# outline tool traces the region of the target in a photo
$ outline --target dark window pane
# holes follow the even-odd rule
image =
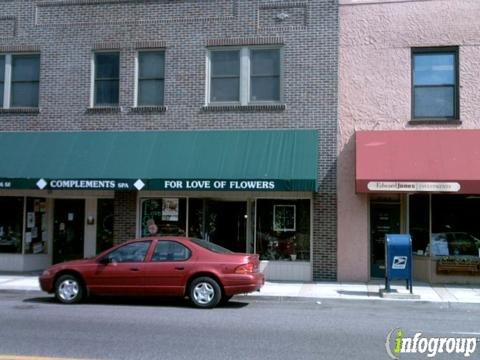
[[[104,78],[111,79],[119,79],[119,53],[96,53],[95,56],[95,75],[96,79],[100,79]]]
[[[409,197],[409,233],[411,234],[413,251],[419,255],[425,255],[428,253],[429,235],[429,223],[430,219],[429,194],[414,194]]]
[[[453,86],[451,87],[419,87],[415,88],[415,112],[414,116],[418,118],[423,117],[454,117],[455,101],[455,91]]]
[[[138,105],[163,105],[164,97],[164,80],[139,80],[138,97]]]
[[[279,77],[256,77],[251,79],[251,100],[256,101],[280,101],[280,81]]]
[[[0,56],[0,82],[2,82],[4,81],[5,71],[5,56],[1,55]]]
[[[22,239],[23,217],[23,211],[24,201],[23,197],[0,197],[0,253],[22,253]]]
[[[113,251],[106,256],[110,261],[115,262],[121,263],[126,262],[143,262],[145,258],[147,252],[150,245],[150,241],[145,242],[138,242],[129,244],[121,247]]]
[[[240,72],[240,51],[213,51],[211,54],[211,73],[212,77],[225,76],[239,76]]]
[[[3,108],[3,104],[4,92],[4,83],[2,82],[0,82],[0,108]]]
[[[274,75],[278,76],[280,73],[280,51],[277,49],[271,49],[267,50],[251,50],[251,76],[259,75],[263,76],[270,75]]]
[[[436,54],[416,54],[414,58],[414,85],[451,85],[455,84],[455,73],[456,75],[455,66],[456,68],[455,59],[455,54],[451,53],[449,54],[440,53]]]
[[[152,261],[182,261],[187,260],[190,256],[190,250],[184,246],[176,242],[170,241],[159,241],[155,249],[154,253],[152,257]]]
[[[19,81],[39,81],[39,62],[40,58],[39,55],[13,55],[12,58],[12,82]]]
[[[152,79],[164,79],[164,52],[139,52],[139,78],[142,79],[148,78]]]
[[[299,260],[310,261],[310,200],[276,200],[260,199],[257,201],[256,222],[256,253],[260,255],[260,259],[265,260],[285,260],[294,261]]]
[[[102,80],[100,81],[96,81],[95,86],[95,105],[114,105],[118,104],[119,100],[119,84],[118,80]]]
[[[11,89],[11,107],[38,107],[39,89],[39,82],[20,82],[16,83],[12,82]]]
[[[239,101],[239,78],[228,78],[226,79],[212,79],[211,88],[211,101]]]

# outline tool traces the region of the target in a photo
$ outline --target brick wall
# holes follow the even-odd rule
[[[0,1],[1,28],[5,35],[0,34],[0,52],[38,48],[41,54],[40,107],[39,113],[14,113],[10,111],[0,112],[0,131],[60,130],[126,130],[308,128],[320,130],[318,174],[320,188],[314,203],[314,280],[334,279],[336,270],[336,184],[335,175],[337,115],[337,77],[338,9],[336,0],[273,1],[265,0],[144,1],[126,0],[111,1],[97,0],[53,0],[41,1]],[[206,47],[213,44],[283,44],[284,53],[283,74],[284,106],[241,109],[237,107],[226,107],[217,111],[204,111]],[[166,48],[165,97],[166,111],[134,112],[134,62],[136,48],[159,46]],[[91,64],[92,50],[107,48],[119,50],[121,58],[120,105],[116,111],[107,112],[89,111]],[[117,194],[116,218],[129,223],[126,217],[135,215],[128,209],[119,209],[126,194]],[[128,227],[115,232],[119,236],[130,232]]]
[[[116,192],[114,199],[114,222],[113,226],[114,230],[114,244],[118,244],[124,241],[135,238],[136,234],[136,208],[137,192],[124,192]]]

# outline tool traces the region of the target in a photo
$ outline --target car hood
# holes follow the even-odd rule
[[[74,267],[80,265],[89,264],[95,261],[95,260],[91,258],[92,259],[85,259],[73,260],[60,263],[53,265],[48,269],[50,270],[58,270],[66,268]]]

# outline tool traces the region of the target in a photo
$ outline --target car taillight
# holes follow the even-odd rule
[[[238,266],[235,270],[235,273],[239,274],[243,274],[252,273],[254,270],[254,264],[252,263],[248,263],[243,265]]]

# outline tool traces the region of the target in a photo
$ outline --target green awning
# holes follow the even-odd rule
[[[0,132],[0,188],[23,189],[79,189],[132,190],[180,190],[269,191],[317,191],[317,149],[318,135],[316,130],[256,130],[200,131],[191,131],[53,132]]]

